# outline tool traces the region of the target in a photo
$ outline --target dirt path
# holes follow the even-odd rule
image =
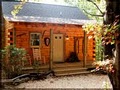
[[[38,89],[57,89],[59,88],[66,89],[70,88],[68,89],[88,89],[90,90],[101,89],[105,90],[105,88],[110,89],[112,90],[112,86],[109,79],[107,75],[93,74],[89,74],[85,75],[80,75],[70,76],[54,77],[48,77],[47,79],[43,80],[33,81],[29,81],[25,83],[23,83],[15,87],[18,88],[36,89],[40,88]]]

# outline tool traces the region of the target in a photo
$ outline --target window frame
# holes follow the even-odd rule
[[[41,45],[41,33],[37,32],[31,32],[30,35],[30,47],[40,47]],[[32,42],[32,38],[33,40],[32,35],[33,34],[38,34],[39,36],[39,45],[33,45],[31,44]]]

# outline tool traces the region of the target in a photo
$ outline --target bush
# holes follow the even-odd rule
[[[5,47],[2,51],[1,49],[2,59],[2,68],[6,75],[6,78],[12,78],[16,76],[21,74],[22,68],[24,65],[25,60],[26,62],[26,50],[22,48],[17,48],[13,45],[12,45]]]
[[[41,60],[36,60],[36,58],[33,62],[32,66],[36,73],[37,71],[37,74],[40,70],[40,64],[41,66],[40,61]]]

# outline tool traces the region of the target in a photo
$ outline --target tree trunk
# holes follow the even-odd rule
[[[0,51],[2,47],[2,24],[3,26],[2,21],[2,1],[0,0]],[[2,69],[1,65],[2,67],[1,62],[1,57],[2,57],[0,53],[0,80],[1,80],[1,76],[2,76],[1,73]],[[2,86],[1,83],[1,81],[0,82],[0,88]]]
[[[119,43],[116,44],[116,49],[117,47],[116,51],[117,49],[116,61],[115,65],[116,67],[116,71],[115,80],[116,78],[115,83],[116,81],[115,87],[116,89],[114,90],[120,90],[120,40]]]
[[[106,7],[106,11],[105,15],[104,24],[110,24],[114,22],[116,17],[116,16],[120,15],[120,0],[106,0],[106,4],[107,6]],[[119,40],[120,36],[120,29],[118,33],[117,31],[118,35],[116,38],[116,44],[115,42],[116,46],[115,44],[116,48],[116,53],[115,68],[116,70],[114,76],[116,77],[113,77],[115,84],[114,86],[113,84],[113,89],[116,90],[120,90],[120,38]],[[120,20],[120,16],[118,19]],[[120,22],[119,23],[120,25]]]
[[[2,16],[2,1],[0,0],[0,50],[2,47],[2,24],[3,26],[2,19],[3,21]]]

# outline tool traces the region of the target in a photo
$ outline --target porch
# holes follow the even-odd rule
[[[84,62],[82,61],[78,62],[63,62],[55,63],[55,61],[52,65],[52,69],[55,73],[56,76],[58,76],[71,75],[84,74],[90,73],[90,71],[88,71],[88,68],[94,68],[92,65],[93,61],[86,61],[86,66],[84,66]],[[40,71],[38,72],[44,72],[50,70],[51,66],[50,68],[50,64],[44,64],[40,65],[37,69],[38,70]],[[24,67],[22,71],[22,73],[31,73],[36,72],[36,69],[32,67],[33,66],[29,67]]]

